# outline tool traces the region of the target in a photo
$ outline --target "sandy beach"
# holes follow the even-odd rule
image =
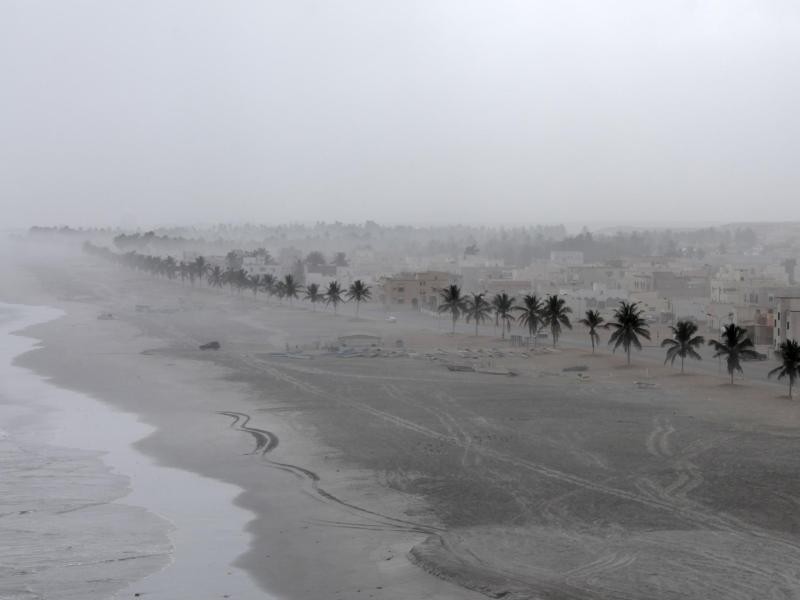
[[[630,368],[604,348],[594,356],[577,343],[581,332],[565,337],[560,351],[527,353],[511,348],[487,326],[476,339],[465,326],[453,337],[434,319],[398,315],[398,323],[387,323],[377,307],[366,308],[358,321],[345,306],[338,315],[146,277],[77,255],[48,260],[27,259],[4,300],[51,305],[65,312],[63,317],[24,330],[43,345],[16,361],[65,389],[77,391],[133,414],[154,430],[135,447],[159,464],[236,486],[235,504],[252,515],[238,540],[224,541],[209,529],[207,546],[241,544],[234,566],[250,574],[264,592],[282,598],[547,598],[798,598],[800,586],[794,565],[800,557],[797,506],[800,501],[800,461],[795,452],[799,411],[781,385],[749,380],[726,386],[725,377],[689,367],[685,377],[643,354]],[[381,336],[386,352],[346,359],[317,349],[338,336],[355,332]],[[443,362],[470,362],[518,372],[518,377],[447,371]],[[130,581],[158,568],[164,557],[127,575]],[[288,347],[306,350],[304,360],[278,356]],[[197,345],[213,340],[222,343],[219,352],[200,352]],[[581,376],[562,370],[580,363],[589,367]],[[223,570],[231,565],[221,555],[211,568]],[[113,320],[97,320],[101,311],[113,313]]]

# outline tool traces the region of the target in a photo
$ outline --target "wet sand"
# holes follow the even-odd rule
[[[570,348],[521,356],[519,350],[488,360],[489,348],[503,345],[486,327],[483,338],[441,335],[431,326],[385,323],[377,310],[362,309],[362,320],[311,311],[112,270],[110,266],[76,258],[68,269],[36,268],[40,280],[67,309],[67,317],[32,332],[47,344],[25,360],[66,387],[83,390],[135,411],[158,429],[138,446],[164,463],[238,485],[244,490],[236,502],[257,515],[248,527],[254,543],[236,562],[277,595],[300,598],[471,598],[479,593],[508,598],[800,598],[800,583],[794,567],[800,555],[797,504],[800,500],[800,459],[795,455],[799,412],[780,386],[745,382],[731,388],[719,377],[696,374],[681,377],[652,361],[625,369],[622,358]],[[315,352],[309,361],[272,355],[288,346],[311,347],[355,330],[382,335],[388,348],[400,337],[411,354],[342,358]],[[488,363],[517,370],[519,377],[449,372],[437,357]],[[212,339],[223,343],[220,352],[202,353],[196,346]],[[561,369],[578,364],[590,366],[583,379]],[[98,310],[114,312],[115,321],[97,321]],[[136,312],[136,304],[150,304],[152,312]]]
[[[35,340],[24,337],[24,329],[63,317],[61,311],[43,307],[0,304],[3,367],[0,410],[2,437],[2,528],[5,552],[0,556],[5,571],[0,588],[3,598],[129,598],[137,595],[174,600],[187,597],[268,598],[243,570],[227,566],[249,547],[249,538],[241,533],[253,515],[232,505],[241,489],[184,471],[163,467],[131,446],[153,432],[153,428],[140,423],[135,416],[112,409],[89,396],[56,387],[27,370],[12,364],[15,358],[35,347]]]

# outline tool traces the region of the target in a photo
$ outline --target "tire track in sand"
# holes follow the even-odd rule
[[[411,532],[429,535],[435,535],[439,528],[389,516],[361,507],[337,497],[320,486],[320,476],[312,470],[302,467],[269,459],[268,454],[278,447],[279,441],[278,436],[271,432],[266,430],[250,426],[251,417],[244,413],[229,411],[218,411],[218,414],[232,418],[231,427],[252,436],[256,443],[254,449],[248,454],[261,456],[269,466],[292,474],[308,483],[314,495],[324,501],[335,504],[357,513],[363,517],[367,517],[379,524],[381,529],[387,530]],[[338,522],[325,522],[329,524],[341,527],[351,526],[357,528],[373,528],[367,525]]]

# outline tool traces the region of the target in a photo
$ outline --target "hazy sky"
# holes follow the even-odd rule
[[[797,220],[800,198],[800,6],[796,0],[584,0],[394,0],[249,0],[0,0],[0,225],[160,223],[215,221],[343,221],[511,223],[578,221]]]

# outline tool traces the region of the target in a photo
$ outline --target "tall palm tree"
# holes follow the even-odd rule
[[[163,261],[163,267],[164,273],[169,280],[175,279],[178,266],[175,258],[171,256],[167,256]]]
[[[511,312],[515,309],[514,302],[514,298],[504,292],[495,295],[492,300],[492,305],[495,315],[495,324],[502,323],[501,335],[504,340],[506,329],[510,330],[510,325],[514,318]]]
[[[358,317],[360,303],[368,301],[372,298],[370,287],[366,285],[361,279],[354,281],[350,286],[347,292],[347,299],[350,300],[355,301],[355,316]]]
[[[236,282],[236,271],[230,267],[226,267],[225,272],[224,270],[223,277],[224,283],[230,287],[231,292],[232,292]]]
[[[283,280],[285,295],[289,300],[290,305],[292,303],[292,299],[297,299],[299,293],[302,289],[302,287],[295,279],[292,274],[285,275]]]
[[[222,288],[225,282],[223,269],[219,265],[215,265],[209,272],[208,277],[208,281],[209,285],[213,287]]]
[[[544,307],[544,320],[550,328],[552,337],[553,347],[556,346],[562,330],[562,326],[572,329],[568,314],[572,312],[570,307],[566,306],[566,301],[554,294],[547,297]]]
[[[484,294],[473,294],[466,298],[464,304],[464,313],[466,317],[466,321],[474,320],[475,324],[475,336],[478,336],[478,328],[480,323],[484,322],[490,318],[492,309],[490,303],[484,298]]]
[[[726,357],[727,369],[731,379],[732,386],[734,382],[734,371],[743,372],[741,365],[741,359],[751,359],[757,357],[757,353],[753,348],[753,341],[748,337],[745,329],[733,323],[725,326],[719,340],[710,340],[708,343],[714,348],[715,352],[714,357]]]
[[[536,347],[538,333],[544,322],[544,315],[543,317],[544,306],[541,300],[534,294],[528,294],[523,297],[523,304],[512,309],[521,313],[517,318],[521,325],[527,327],[529,334],[529,341],[532,337],[534,343],[534,347]]]
[[[650,340],[650,333],[646,321],[642,316],[643,312],[638,307],[636,302],[630,303],[622,300],[614,313],[614,320],[605,326],[614,330],[607,343],[613,344],[614,353],[621,345],[627,354],[627,364],[630,365],[632,346],[641,351],[642,346],[639,337]]]
[[[270,273],[268,273],[263,275],[261,281],[261,285],[265,293],[272,297],[275,293],[275,287],[277,283],[276,276]]]
[[[440,291],[441,304],[438,307],[438,313],[450,312],[452,323],[452,333],[455,333],[456,322],[465,308],[465,299],[461,293],[461,289],[458,285],[452,284]]]
[[[585,317],[578,322],[587,327],[592,347],[592,352],[594,355],[596,346],[599,345],[600,338],[596,328],[601,326],[604,320],[597,310],[587,310],[585,313]]]
[[[193,262],[192,264],[194,276],[202,280],[208,272],[209,266],[203,256],[198,256]],[[193,283],[194,278],[192,278]]]
[[[675,325],[670,327],[674,337],[662,340],[661,347],[669,348],[666,353],[665,364],[669,362],[674,365],[676,358],[680,356],[681,362],[681,373],[684,373],[684,361],[687,356],[696,360],[702,360],[702,356],[695,349],[706,342],[703,336],[694,336],[699,329],[694,322],[685,320],[679,320]]]
[[[261,281],[261,276],[258,274],[254,274],[249,276],[248,277],[248,286],[252,291],[255,298],[259,290],[262,286]]]
[[[325,301],[326,305],[332,304],[334,308],[334,313],[337,313],[338,304],[344,301],[342,294],[344,294],[338,281],[330,281],[325,294]]]
[[[780,365],[768,373],[768,378],[777,375],[779,380],[787,376],[789,384],[789,397],[792,398],[792,394],[794,383],[800,375],[800,344],[794,340],[786,340],[780,344],[779,350],[779,354],[781,361]]]
[[[234,273],[234,284],[238,292],[241,294],[245,288],[249,286],[249,280],[246,269],[239,268]]]
[[[184,283],[189,276],[190,270],[190,266],[186,262],[182,261],[178,264],[178,269],[182,284]]]
[[[274,288],[274,293],[278,298],[281,305],[283,299],[286,295],[286,286],[284,280],[280,280],[275,283]]]
[[[320,291],[318,283],[312,283],[307,286],[305,290],[305,294],[304,298],[309,301],[312,305],[312,309],[316,311],[316,304],[323,300],[323,295]]]

